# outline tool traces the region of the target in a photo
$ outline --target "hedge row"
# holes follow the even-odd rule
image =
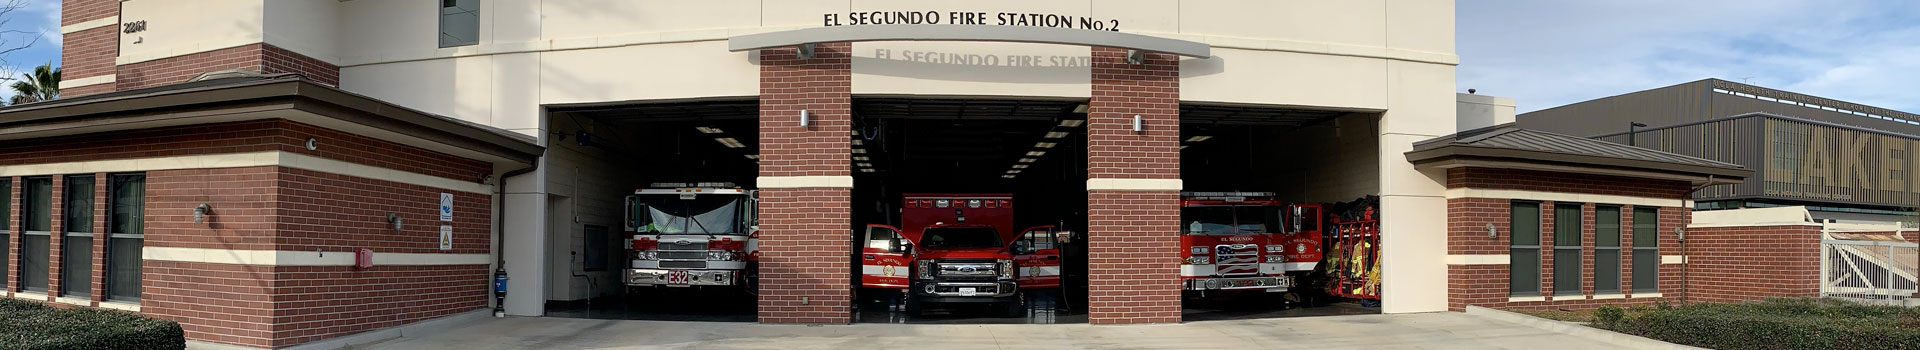
[[[1674,307],[1663,305],[1652,307],[1643,306],[1626,309],[1606,305],[1595,311],[1594,327],[1680,344],[1725,350],[1746,349],[1920,349],[1920,309],[1885,306],[1866,306],[1833,299],[1785,298],[1738,304],[1699,304]]]
[[[182,329],[176,322],[143,317],[134,313],[112,310],[85,308],[57,308],[35,302],[0,298],[0,349],[59,349],[63,350],[114,349],[185,349],[185,341]]]

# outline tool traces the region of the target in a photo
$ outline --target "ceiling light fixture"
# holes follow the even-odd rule
[[[851,144],[856,146],[863,145],[863,141],[860,139],[855,139],[851,140]]]
[[[858,163],[855,165],[862,167],[871,167],[874,166],[870,163]]]
[[[1049,132],[1044,135],[1045,138],[1053,139],[1064,138],[1069,134],[1067,132],[1059,131],[1052,131],[1054,132]]]
[[[1002,178],[1011,179],[1015,178],[1017,176],[1013,175],[1003,175]]]
[[[1023,164],[1016,164],[1012,165],[1012,168],[1017,169],[1024,169],[1029,167],[1029,165]]]
[[[866,168],[864,169],[859,169],[864,173],[872,173],[877,171],[875,169],[867,168]]]
[[[744,144],[733,138],[716,138],[715,140],[727,147],[732,148],[743,148]]]
[[[1008,169],[1007,174],[1018,174],[1023,170],[1009,170]]]
[[[1061,127],[1078,127],[1084,124],[1086,120],[1076,119],[1069,119],[1063,120],[1058,124]]]
[[[744,155],[745,158],[754,160],[758,160],[760,156],[756,155]]]
[[[1023,158],[1019,159],[1020,164],[1021,163],[1032,163],[1036,161],[1038,159],[1030,158]]]
[[[867,152],[863,149],[859,148],[853,148],[851,153],[859,154],[863,154]]]
[[[1046,153],[1043,151],[1030,151],[1025,154],[1028,156],[1042,156]]]
[[[695,129],[702,133],[707,134],[719,134],[725,132],[722,130],[717,128],[707,127],[701,126],[703,127],[696,127]]]
[[[1056,146],[1056,143],[1048,142],[1039,142],[1035,144],[1035,147],[1040,148],[1048,148],[1048,149],[1052,148]]]
[[[1085,113],[1089,110],[1089,106],[1086,104],[1078,104],[1073,111],[1073,113]]]
[[[1212,136],[1207,136],[1203,135],[1201,136],[1193,136],[1186,140],[1186,142],[1199,142],[1206,141],[1212,138]]]
[[[870,160],[870,158],[865,156],[856,156],[851,159],[858,161],[866,161]]]

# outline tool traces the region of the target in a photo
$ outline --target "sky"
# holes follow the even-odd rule
[[[1920,0],[1886,0],[1783,1],[1771,0],[1585,0],[1456,0],[1456,44],[1460,62],[1456,76],[1459,93],[1473,87],[1481,94],[1515,98],[1521,113],[1708,78],[1715,78],[1920,114]]]
[[[27,48],[0,56],[0,72],[6,73],[5,80],[0,80],[0,84],[7,85],[20,79],[20,72],[29,71],[38,65],[52,63],[58,67],[60,57],[59,8],[60,0],[25,0],[25,7],[0,17],[5,23],[0,25],[0,48],[13,48],[32,42]],[[11,89],[0,89],[0,101],[13,95]],[[1,5],[6,0],[0,0]]]

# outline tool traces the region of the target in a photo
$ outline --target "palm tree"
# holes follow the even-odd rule
[[[52,100],[59,98],[60,68],[54,67],[49,63],[39,66],[30,74],[22,74],[23,80],[14,82],[11,86],[15,94],[8,104],[19,104]]]

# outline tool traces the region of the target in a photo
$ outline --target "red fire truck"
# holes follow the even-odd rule
[[[753,192],[728,183],[655,183],[648,188],[640,189],[626,198],[626,227],[630,237],[629,264],[622,277],[628,287],[675,287],[708,286],[745,289],[754,293],[757,280],[754,262],[757,258],[756,199]]]
[[[1314,270],[1321,259],[1322,207],[1316,204],[1286,205],[1275,199],[1272,192],[1184,192],[1182,196],[1181,223],[1181,273],[1184,289],[1197,296],[1210,291],[1252,291],[1285,292],[1295,285],[1295,278]]]
[[[995,303],[1007,316],[1016,316],[1024,311],[1020,291],[1030,286],[1059,286],[1059,252],[1049,244],[1042,247],[1024,239],[1028,236],[1051,237],[1053,229],[1050,225],[1014,232],[1012,198],[1007,194],[905,194],[901,208],[902,229],[886,225],[869,225],[862,246],[861,287],[900,290],[905,293],[907,313],[918,315],[925,304],[970,303]]]

